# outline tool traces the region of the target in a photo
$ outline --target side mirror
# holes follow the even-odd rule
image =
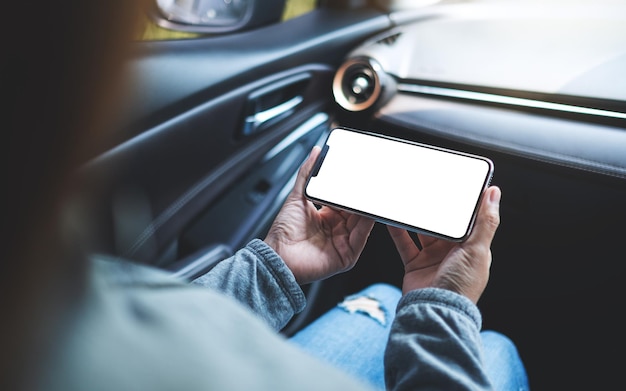
[[[187,32],[216,34],[233,32],[245,30],[279,21],[284,9],[286,0],[152,0],[151,16],[157,25],[167,29]]]

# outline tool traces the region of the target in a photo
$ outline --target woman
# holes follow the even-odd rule
[[[420,251],[403,230],[389,229],[406,267],[402,290],[378,284],[354,298],[369,298],[380,312],[352,311],[350,299],[287,341],[275,332],[306,304],[299,285],[351,269],[358,259],[372,227],[372,220],[324,208],[319,211],[302,196],[303,183],[319,151],[314,149],[300,171],[293,190],[264,240],[257,239],[190,285],[157,270],[117,260],[89,257],[89,238],[80,236],[85,217],[73,199],[73,171],[94,151],[111,114],[120,108],[115,104],[124,84],[123,67],[139,8],[133,1],[68,1],[59,6],[48,1],[35,9],[16,1],[7,6],[4,38],[22,34],[23,40],[6,39],[2,72],[5,107],[5,183],[3,219],[6,241],[1,273],[3,320],[1,389],[21,390],[124,389],[365,389],[385,386],[390,389],[451,388],[486,389],[516,385],[527,388],[526,374],[514,346],[500,334],[480,334],[480,313],[475,305],[487,284],[491,255],[489,248],[499,222],[498,209],[500,189],[488,188],[472,236],[462,245],[421,237],[423,247]],[[358,355],[346,355],[341,346],[369,346]],[[372,333],[371,324],[382,319],[385,326]],[[28,35],[24,34],[23,20],[27,20]],[[347,326],[352,333],[336,332]]]

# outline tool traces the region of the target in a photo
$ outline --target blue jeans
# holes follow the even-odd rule
[[[395,310],[402,293],[397,287],[385,284],[375,284],[351,296],[293,336],[290,340],[307,352],[373,385],[375,389],[384,390],[384,353],[391,325],[395,315]],[[485,368],[495,390],[528,390],[528,380],[523,364],[515,346],[505,335],[492,331],[482,331],[482,336]],[[368,306],[367,298],[374,298],[379,306]]]

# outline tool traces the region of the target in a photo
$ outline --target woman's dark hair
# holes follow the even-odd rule
[[[31,389],[30,381],[37,378],[38,364],[54,341],[54,335],[61,327],[71,297],[78,297],[86,262],[73,250],[81,246],[65,236],[61,227],[66,205],[74,189],[73,172],[94,150],[119,90],[123,62],[130,44],[139,4],[129,0],[73,0],[34,2],[16,0],[3,5],[1,69],[2,113],[3,178],[2,189],[2,254],[0,266],[0,308],[2,312],[0,331],[0,390]]]

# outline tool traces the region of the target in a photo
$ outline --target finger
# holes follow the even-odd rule
[[[375,222],[373,219],[365,217],[359,216],[353,216],[348,222],[348,228],[350,231],[350,242],[353,244],[355,248],[362,248],[365,244],[370,234]]]
[[[300,197],[304,194],[304,190],[308,177],[313,169],[313,168],[321,150],[321,148],[316,145],[312,149],[308,157],[299,169],[298,173],[292,194],[295,196]]]
[[[388,231],[398,251],[403,262],[405,263],[418,255],[420,251],[411,237],[407,231],[403,229],[391,226],[387,226]]]
[[[334,210],[329,207],[328,209],[340,215],[342,219],[346,222],[346,226],[350,231],[355,230],[358,225],[366,223],[373,225],[375,220],[365,216],[350,212],[346,211]]]
[[[490,246],[500,222],[499,206],[501,197],[501,190],[496,186],[490,186],[485,192],[477,217],[472,233],[466,242],[468,244],[482,244],[488,246]]]
[[[431,245],[438,240],[442,240],[435,237],[429,235],[421,234],[417,234],[418,239],[422,246],[422,248],[426,247]]]

